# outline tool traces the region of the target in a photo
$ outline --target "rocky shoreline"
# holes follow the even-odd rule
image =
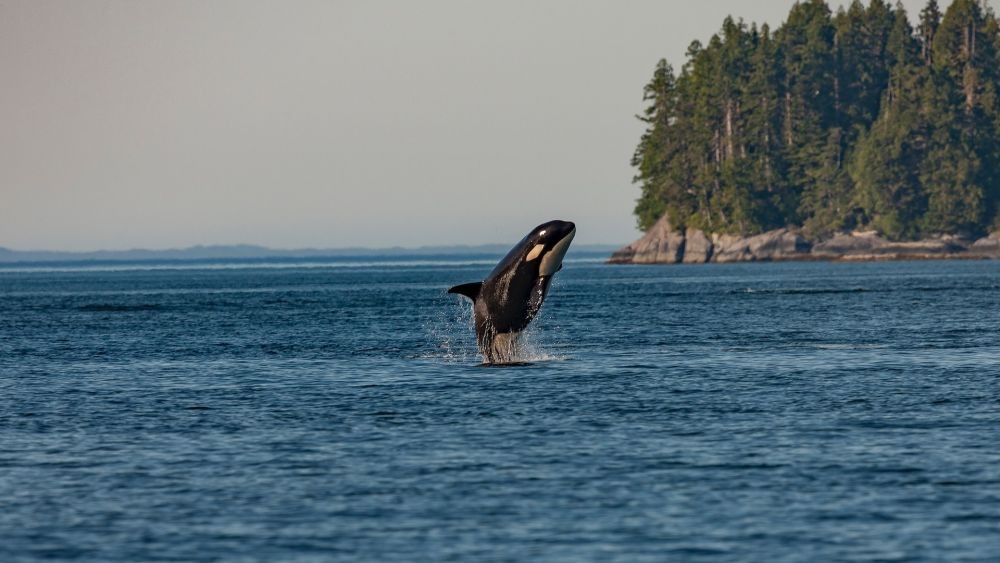
[[[675,230],[665,215],[638,240],[614,252],[608,262],[614,264],[684,264],[762,261],[793,261],[814,260],[849,261],[944,259],[1000,259],[1000,232],[975,240],[946,235],[910,242],[896,242],[887,240],[874,231],[841,233],[824,240],[811,241],[794,229],[783,228],[748,237],[713,233],[709,234],[697,229]]]

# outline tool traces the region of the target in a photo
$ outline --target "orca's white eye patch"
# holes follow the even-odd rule
[[[541,254],[545,248],[545,244],[536,244],[528,254],[525,261],[531,261],[537,259]]]

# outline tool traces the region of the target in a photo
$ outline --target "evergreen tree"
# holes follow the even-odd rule
[[[926,201],[917,176],[917,168],[926,157],[927,125],[922,114],[922,91],[929,76],[920,56],[905,11],[897,6],[894,24],[887,43],[887,53],[891,68],[890,77],[884,93],[879,117],[868,134],[861,138],[856,147],[851,174],[854,185],[854,201],[862,215],[858,222],[876,229],[892,239],[914,238],[919,235],[919,221],[926,210]]]
[[[755,223],[762,231],[786,225],[785,217],[792,215],[796,209],[797,201],[786,197],[789,192],[786,182],[787,173],[782,140],[781,84],[783,79],[782,69],[774,63],[777,56],[777,46],[771,35],[769,27],[765,25],[759,30],[754,29],[754,49],[750,56],[749,73],[744,85],[743,98],[745,137],[748,148],[748,159],[745,175],[752,191]]]
[[[923,226],[927,232],[961,233],[980,233],[988,220],[987,212],[996,198],[995,171],[996,163],[996,87],[997,81],[995,37],[986,36],[990,27],[987,16],[975,0],[955,0],[949,7],[935,32],[932,45],[933,99],[936,109],[929,117],[933,128],[927,159],[922,168],[924,188],[928,196],[928,209]]]
[[[888,41],[897,20],[891,8],[882,0],[873,0],[866,10],[859,0],[854,0],[847,11],[840,12],[835,19],[836,32],[835,37],[837,64],[836,88],[835,93],[840,127],[845,130],[851,140],[874,122],[879,110],[881,92],[887,81],[892,60],[886,53]]]
[[[784,86],[783,90],[784,146],[785,159],[788,164],[787,180],[791,198],[797,204],[803,191],[813,187],[812,178],[818,174],[816,169],[822,167],[823,158],[828,141],[827,131],[835,122],[834,56],[833,43],[835,32],[831,20],[829,7],[821,0],[811,0],[794,5],[786,22],[777,33],[780,63],[783,68]],[[808,202],[816,198],[806,198],[807,205],[786,218],[791,223],[797,223],[811,212]]]
[[[639,228],[644,230],[649,228],[665,210],[668,193],[665,185],[667,181],[666,162],[665,156],[670,148],[670,128],[676,117],[676,83],[672,68],[665,59],[661,59],[656,66],[652,80],[644,88],[643,100],[649,104],[638,118],[647,124],[647,129],[642,136],[631,161],[633,167],[637,167],[638,173],[632,181],[640,184],[642,192],[635,209]]]
[[[920,18],[920,24],[918,28],[920,38],[921,50],[921,54],[924,64],[930,65],[933,62],[932,55],[934,37],[941,20],[941,13],[938,4],[935,0],[929,0],[925,8],[921,11]]]

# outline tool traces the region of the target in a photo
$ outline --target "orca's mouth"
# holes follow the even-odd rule
[[[575,225],[563,238],[559,240],[543,258],[539,270],[539,276],[550,276],[561,269],[563,259],[575,235],[576,232]]]

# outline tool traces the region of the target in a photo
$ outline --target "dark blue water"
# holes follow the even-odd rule
[[[998,560],[1000,536],[1000,262],[826,263],[632,267],[573,260],[572,251],[529,338],[530,366],[478,368],[467,306],[445,288],[480,278],[493,267],[489,261],[335,263],[74,269],[0,269],[0,561],[40,559],[112,561],[249,559],[661,561]]]

